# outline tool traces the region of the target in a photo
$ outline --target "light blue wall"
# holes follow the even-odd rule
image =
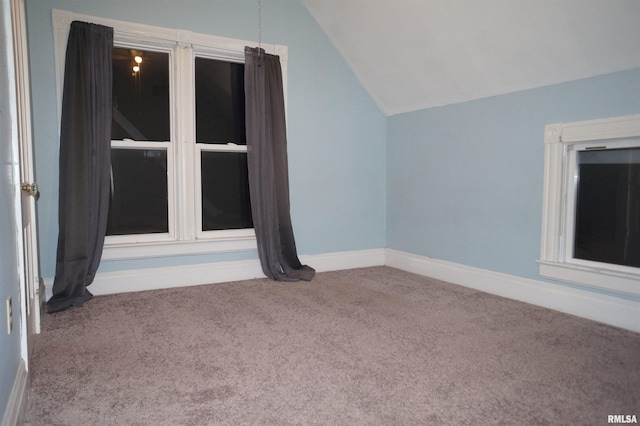
[[[633,70],[474,101],[418,111],[385,118],[304,7],[294,0],[263,1],[263,41],[288,46],[288,114],[292,215],[300,255],[385,247],[527,278],[539,279],[537,260],[540,250],[543,166],[543,131],[545,124],[640,113],[640,70]],[[36,151],[36,171],[42,194],[38,205],[41,271],[44,277],[53,277],[57,229],[58,125],[56,121],[51,8],[64,9],[86,14],[250,40],[257,40],[257,9],[255,0],[195,1],[87,0],[27,0],[33,103],[34,138]],[[257,258],[254,252],[192,256],[146,261],[108,262],[101,271]]]
[[[602,118],[640,113],[640,69],[627,71],[494,97],[403,114],[390,117],[387,124],[387,247],[429,257],[532,279],[540,279],[537,262],[540,252],[544,156],[543,136],[545,124]]]
[[[7,51],[7,44],[11,40],[7,35],[11,35],[9,5],[9,0],[2,0],[0,11],[0,388],[0,422],[4,416],[21,358],[20,332],[21,328],[20,307],[20,293],[18,273],[17,232],[17,222],[14,199],[17,185],[15,174],[17,163],[17,147],[10,142],[15,136],[12,130],[12,124],[15,120],[15,111],[11,112],[11,104],[16,102],[15,96],[10,89],[15,77],[13,67],[8,61],[13,53]],[[13,303],[13,330],[11,334],[7,334],[6,313],[6,300],[11,296]]]
[[[315,254],[384,247],[386,118],[379,110],[305,8],[293,0],[269,0],[262,3],[262,41],[288,46],[288,131],[292,220],[299,254]],[[51,8],[69,10],[79,13],[247,40],[258,40],[257,2],[253,0],[160,1],[156,0],[27,0],[27,12],[32,80],[34,136],[37,178],[42,189],[38,205],[41,273],[45,278],[54,276],[57,232],[58,126],[56,113],[54,63],[51,16]],[[100,271],[166,265],[257,258],[256,252],[240,253],[103,264]]]

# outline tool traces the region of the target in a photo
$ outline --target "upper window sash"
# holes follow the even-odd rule
[[[616,292],[640,296],[640,270],[636,268],[597,262],[592,262],[573,258],[571,246],[573,242],[573,232],[575,208],[575,152],[588,147],[605,146],[612,148],[635,146],[640,146],[640,114],[624,117],[569,123],[552,124],[545,126],[545,159],[543,209],[540,266],[540,274],[545,277],[585,285]]]

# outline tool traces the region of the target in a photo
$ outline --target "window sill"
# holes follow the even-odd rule
[[[581,265],[562,262],[558,262],[539,260],[540,270],[540,275],[547,278],[563,281],[634,296],[640,296],[640,272],[630,271],[621,271],[599,266]]]
[[[105,245],[103,250],[102,261],[108,261],[170,257],[217,253],[223,253],[256,250],[257,246],[255,235],[250,236],[229,238],[222,238],[207,240],[183,241],[171,241],[140,243],[131,243],[111,244]]]

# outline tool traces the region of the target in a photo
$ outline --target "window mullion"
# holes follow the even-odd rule
[[[193,208],[195,201],[195,189],[194,175],[196,167],[194,165],[194,116],[195,112],[193,88],[193,49],[189,46],[177,46],[176,51],[176,64],[175,68],[176,82],[175,122],[177,135],[176,140],[176,150],[178,154],[176,180],[176,207],[178,218],[177,222],[178,240],[193,240],[195,236],[195,226]]]
[[[175,72],[178,59],[173,49],[169,54],[170,60],[169,66],[170,68],[170,77],[169,81],[170,91],[169,98],[174,107],[170,108],[170,129],[171,139],[168,154],[167,163],[168,161],[167,175],[168,191],[167,195],[168,199],[168,211],[169,233],[172,239],[180,239],[179,216],[177,209],[176,194],[177,196],[179,186],[176,180],[179,175],[178,163],[180,156],[176,145],[178,132],[176,124],[176,116],[175,103],[176,93],[179,92],[176,88]]]

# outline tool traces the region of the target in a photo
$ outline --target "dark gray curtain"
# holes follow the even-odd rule
[[[59,167],[59,229],[53,297],[47,302],[47,312],[54,312],[81,305],[92,297],[86,287],[92,283],[101,258],[107,223],[110,185],[110,143],[111,133],[113,28],[76,21],[71,23],[66,55],[61,124]]]
[[[253,221],[257,239],[258,250],[263,272],[271,279],[281,281],[311,280],[316,272],[313,268],[301,264],[298,258],[290,216],[287,145],[282,77],[280,62],[278,56],[267,54],[262,49],[245,47],[245,84],[246,126],[249,184]]]

